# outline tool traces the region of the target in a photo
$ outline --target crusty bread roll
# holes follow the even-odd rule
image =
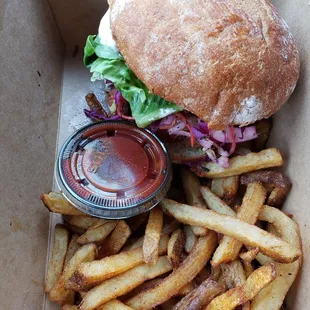
[[[299,75],[299,60],[297,48],[287,25],[270,2],[265,0],[132,0],[110,0],[112,33],[119,49],[128,65],[153,93],[183,107],[208,123],[210,128],[223,129],[230,124],[243,126],[272,115],[287,101],[294,89]]]

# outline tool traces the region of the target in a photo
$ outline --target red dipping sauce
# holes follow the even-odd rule
[[[67,199],[80,210],[91,215],[104,218],[127,218],[146,211],[157,205],[165,195],[170,185],[172,177],[170,158],[163,144],[148,130],[138,128],[132,123],[121,121],[107,121],[86,126],[75,133],[66,141],[59,154],[56,170],[56,179],[59,187]]]

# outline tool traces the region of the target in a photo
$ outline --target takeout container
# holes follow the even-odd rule
[[[46,259],[49,255],[49,245],[55,224],[61,220],[60,216],[50,217],[39,199],[40,193],[51,191],[55,156],[55,152],[74,131],[89,122],[83,115],[82,111],[85,106],[84,95],[89,92],[94,92],[102,99],[102,85],[89,82],[90,74],[82,65],[82,52],[87,35],[96,33],[101,18],[107,8],[107,2],[99,0],[77,1],[13,1],[3,0],[0,5],[0,39],[1,47],[0,66],[1,70],[0,85],[1,170],[2,174],[0,190],[1,204],[0,231],[1,309],[14,310],[18,309],[45,310],[59,309],[58,305],[50,303],[43,293]],[[310,147],[309,135],[310,131],[310,82],[309,78],[310,66],[310,7],[307,1],[277,1],[273,2],[290,27],[296,39],[301,59],[301,76],[297,87],[289,102],[274,118],[274,125],[269,145],[280,148],[285,160],[284,170],[293,182],[293,188],[285,205],[285,211],[293,214],[300,226],[303,240],[304,261],[302,270],[287,298],[287,309],[310,309],[310,301],[308,294],[310,287],[308,272],[310,265],[309,251],[310,247],[309,231],[310,223],[309,207],[310,165],[309,155]]]

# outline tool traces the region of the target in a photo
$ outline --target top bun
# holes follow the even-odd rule
[[[112,33],[119,49],[127,64],[146,85],[151,92],[186,109],[208,123],[211,129],[223,129],[229,125],[245,126],[263,118],[268,118],[286,102],[296,86],[299,74],[299,61],[298,52],[291,33],[287,25],[270,2],[263,0],[190,0],[110,0]]]

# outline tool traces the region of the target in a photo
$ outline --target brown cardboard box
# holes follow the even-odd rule
[[[55,217],[49,218],[48,212],[43,208],[39,199],[40,194],[52,188],[53,173],[56,145],[60,146],[69,133],[88,121],[80,112],[85,103],[83,97],[90,90],[100,95],[101,85],[89,83],[89,74],[82,64],[82,52],[86,36],[97,31],[99,22],[107,7],[106,2],[97,0],[35,1],[0,0],[0,127],[1,131],[0,138],[1,145],[0,158],[1,175],[0,196],[0,301],[0,309],[11,310],[59,309],[59,306],[50,304],[44,297],[43,288],[48,240],[54,224],[61,219]],[[307,271],[310,267],[309,251],[310,247],[309,231],[310,225],[310,216],[308,212],[310,179],[310,162],[309,158],[310,144],[310,94],[309,72],[310,68],[310,3],[303,1],[278,0],[273,2],[289,25],[297,41],[301,59],[301,76],[295,92],[286,106],[276,115],[273,133],[269,144],[280,148],[286,160],[286,171],[293,181],[293,189],[285,207],[286,211],[293,213],[301,228],[303,240],[304,260],[303,270],[290,293],[288,300],[288,309],[310,309],[310,300],[308,294],[310,283]]]

